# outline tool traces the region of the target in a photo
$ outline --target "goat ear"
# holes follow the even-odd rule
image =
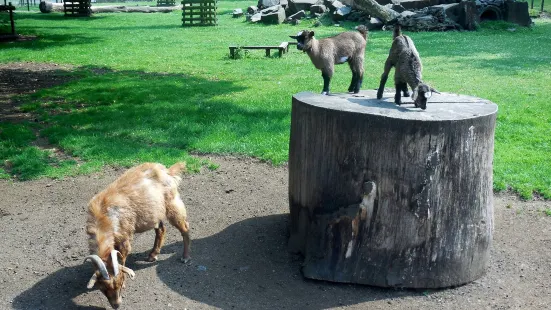
[[[296,36],[288,36],[291,38],[296,40],[298,37]]]
[[[94,273],[90,279],[87,285],[87,289],[92,289],[94,286],[97,280],[97,273]]]
[[[314,37],[314,31],[310,31],[309,33],[309,37]]]
[[[431,87],[430,90],[435,93],[440,94],[442,94],[440,92],[435,89]]]

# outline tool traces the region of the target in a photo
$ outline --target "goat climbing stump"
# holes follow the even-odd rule
[[[492,164],[497,106],[489,101],[473,97],[450,94],[434,94],[424,111],[414,107],[409,97],[400,107],[393,103],[394,93],[385,93],[383,100],[376,100],[376,91],[362,91],[359,96],[344,94],[325,96],[309,93],[300,93],[293,96],[289,164],[290,235],[289,250],[304,254],[303,275],[309,278],[340,282],[357,283],[384,287],[439,288],[460,285],[475,280],[484,274],[488,261],[493,228]]]

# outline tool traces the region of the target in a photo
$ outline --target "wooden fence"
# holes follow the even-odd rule
[[[157,0],[157,6],[175,6],[176,4],[176,0]]]
[[[73,16],[77,17],[86,16],[90,16],[91,14],[91,1],[89,0],[73,0],[71,1],[64,1],[64,8],[65,16]]]
[[[183,0],[182,3],[182,8],[183,12],[182,16],[183,26],[206,26],[217,25],[217,0]]]

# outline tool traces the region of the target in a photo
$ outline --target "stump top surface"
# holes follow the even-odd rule
[[[422,110],[414,107],[413,102],[410,97],[402,97],[402,105],[399,106],[394,103],[394,92],[385,91],[381,100],[376,99],[376,90],[365,90],[356,95],[345,93],[337,93],[326,96],[309,92],[303,92],[293,95],[294,99],[309,105],[332,110],[366,114],[383,116],[396,119],[430,121],[459,120],[475,118],[495,114],[498,109],[497,105],[488,100],[465,95],[460,95],[448,93],[435,94],[428,100],[426,110]]]

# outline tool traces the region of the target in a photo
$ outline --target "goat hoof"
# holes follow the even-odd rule
[[[156,262],[158,260],[158,256],[157,255],[151,256],[153,255],[150,255],[147,260],[149,262]]]
[[[187,257],[187,258],[182,257],[181,260],[181,262],[187,265],[190,265],[191,263],[191,257]]]
[[[320,94],[325,95],[329,95],[329,92],[327,91],[322,91],[322,93]]]
[[[383,96],[382,91],[380,94],[378,91],[377,95],[377,99],[382,99]]]
[[[404,92],[403,95],[403,97],[410,97],[410,96],[409,92]]]

